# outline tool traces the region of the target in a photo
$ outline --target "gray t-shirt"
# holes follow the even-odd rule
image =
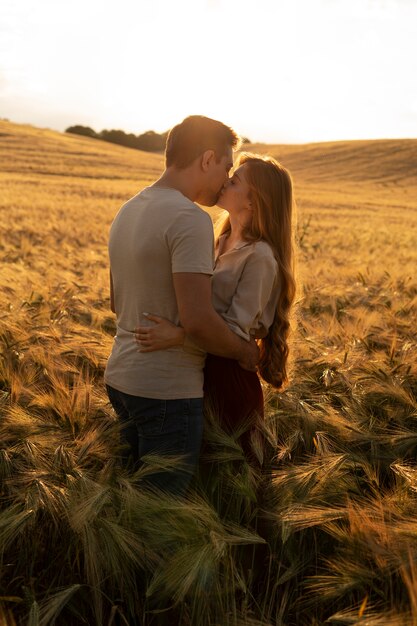
[[[181,272],[200,273],[212,275],[214,262],[213,253],[213,229],[210,216],[178,191],[154,186],[145,189],[126,203],[119,211],[110,229],[109,252],[117,320],[117,332],[105,374],[105,383],[129,395],[160,399],[194,398],[203,396],[203,372],[205,353],[190,342],[166,350],[140,354],[134,336],[134,329],[145,320],[142,315],[144,311],[157,314],[179,325],[179,318],[172,274]]]

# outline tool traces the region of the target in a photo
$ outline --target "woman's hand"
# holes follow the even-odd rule
[[[155,323],[151,326],[138,326],[135,330],[135,338],[140,352],[149,352],[166,349],[174,346],[178,346],[184,344],[185,332],[183,328],[174,324],[167,319],[151,314],[143,314],[147,319]]]

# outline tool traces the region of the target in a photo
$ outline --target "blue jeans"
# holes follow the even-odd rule
[[[123,448],[121,457],[123,465],[134,471],[144,465],[142,457],[148,454],[183,456],[181,467],[144,475],[142,484],[146,487],[159,489],[175,495],[182,495],[186,490],[198,464],[203,430],[203,398],[164,400],[147,398],[126,394],[107,385],[107,392],[111,403],[120,420],[121,431],[121,441]]]

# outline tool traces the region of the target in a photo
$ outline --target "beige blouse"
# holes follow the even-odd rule
[[[261,241],[251,243],[241,242],[232,249],[224,253],[222,251],[227,234],[220,236],[216,247],[215,266],[212,282],[212,299],[214,308],[223,318],[235,333],[247,340],[253,335],[259,338],[265,336],[273,321],[279,293],[278,274],[278,265],[271,248],[268,243]]]

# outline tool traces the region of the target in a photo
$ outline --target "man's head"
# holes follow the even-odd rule
[[[166,150],[166,167],[178,170],[185,170],[193,167],[193,175],[198,176],[201,190],[197,199],[203,204],[210,206],[216,203],[219,195],[228,177],[228,173],[233,164],[233,149],[237,149],[240,144],[240,138],[231,128],[218,121],[202,116],[197,115],[188,117],[171,129],[167,137]]]

